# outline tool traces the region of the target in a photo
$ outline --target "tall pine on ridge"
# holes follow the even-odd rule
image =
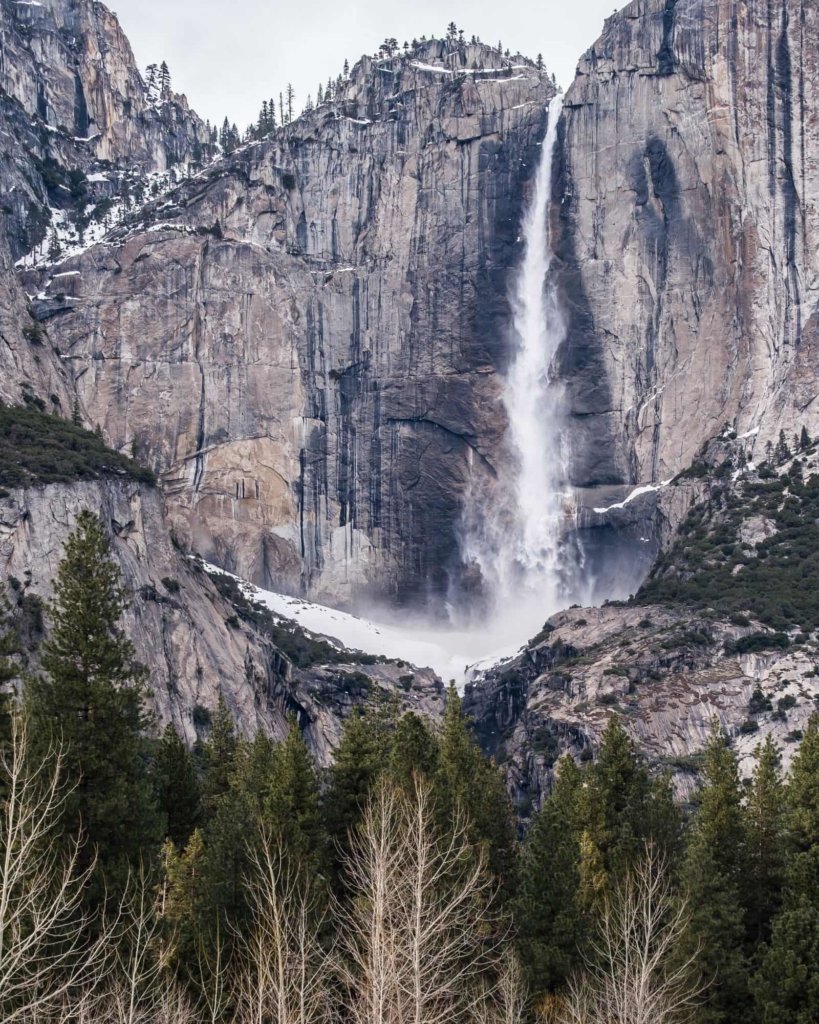
[[[64,749],[66,781],[74,787],[67,797],[60,828],[66,839],[81,832],[85,838],[83,858],[88,864],[96,851],[97,865],[86,899],[90,906],[98,905],[105,895],[116,898],[123,890],[129,874],[159,847],[161,821],[146,764],[145,731],[149,721],[144,706],[143,669],[135,662],[133,646],[118,626],[127,601],[118,567],[111,557],[108,540],[98,517],[82,510],[64,548],[49,609],[51,631],[43,649],[42,674],[27,681],[25,699],[35,741],[35,758],[52,743],[60,743]]]

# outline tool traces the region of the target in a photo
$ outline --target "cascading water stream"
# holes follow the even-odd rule
[[[505,612],[514,611],[515,631],[519,632],[522,617],[531,617],[531,626],[541,626],[546,617],[560,607],[565,596],[565,583],[571,569],[561,537],[564,517],[571,501],[566,492],[566,462],[563,446],[559,387],[550,377],[551,366],[565,332],[554,283],[549,277],[553,259],[549,215],[554,161],[557,150],[562,97],[559,93],[550,102],[547,129],[529,203],[522,224],[524,254],[512,288],[512,333],[516,351],[505,380],[504,400],[507,415],[510,464],[502,473],[498,493],[490,508],[473,509],[464,552],[478,563],[494,603],[494,618],[509,619]]]
[[[574,506],[567,479],[560,387],[551,377],[552,363],[566,332],[553,279],[549,213],[562,98],[559,94],[549,103],[548,126],[521,229],[523,254],[511,288],[510,342],[515,352],[506,377],[503,398],[508,421],[507,458],[503,459],[495,481],[475,473],[472,491],[466,503],[461,540],[463,561],[477,563],[491,605],[479,623],[465,602],[455,605],[450,623],[433,624],[424,619],[412,623],[407,617],[374,627],[378,653],[395,652],[419,664],[432,664],[442,677],[465,681],[467,671],[509,656],[539,632],[548,617],[577,597],[572,591],[578,577],[572,546],[565,543],[566,519]],[[331,629],[341,629],[339,614],[325,609]],[[355,619],[343,628],[366,633],[368,625]],[[305,615],[319,615],[315,609],[305,609]]]
[[[516,508],[515,529],[497,554],[507,567],[517,567],[518,583],[537,590],[546,599],[557,599],[560,550],[559,535],[562,506],[562,488],[565,475],[556,389],[550,382],[550,367],[565,332],[553,284],[547,280],[552,261],[549,212],[554,161],[563,96],[557,94],[550,103],[547,135],[543,143],[533,195],[523,222],[524,256],[514,289],[513,326],[519,348],[508,374],[504,396],[512,445],[517,461],[514,486]]]
[[[427,617],[383,616],[383,609],[370,621],[273,593],[262,597],[278,613],[299,619],[308,629],[338,637],[357,648],[434,667],[442,678],[465,682],[470,670],[507,658],[538,633],[549,616],[575,599],[578,577],[575,548],[564,539],[574,502],[567,481],[560,386],[550,377],[553,360],[566,333],[552,272],[553,257],[550,234],[550,201],[562,98],[559,94],[549,103],[548,126],[521,229],[523,252],[511,289],[510,343],[515,351],[505,381],[503,398],[508,421],[507,458],[503,459],[495,481],[475,472],[472,491],[466,503],[461,541],[464,562],[476,562],[493,605],[479,623],[463,605],[454,607],[450,622],[430,622]]]

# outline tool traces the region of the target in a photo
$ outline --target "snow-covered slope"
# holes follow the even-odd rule
[[[436,628],[427,621],[408,617],[403,623],[376,621],[308,601],[258,588],[233,575],[247,596],[279,616],[296,622],[307,631],[324,636],[344,647],[394,659],[401,659],[419,667],[430,667],[445,681],[454,680],[459,690],[475,672],[513,656],[531,638],[516,632],[481,629]],[[213,565],[204,563],[208,572],[232,575]],[[504,636],[513,638],[504,642]]]

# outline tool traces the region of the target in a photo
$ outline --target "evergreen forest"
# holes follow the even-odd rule
[[[347,719],[330,770],[319,772],[294,720],[286,737],[240,736],[224,701],[214,710],[206,740],[190,750],[170,724],[161,731],[147,710],[145,674],[119,621],[129,599],[99,519],[85,511],[64,547],[39,664],[3,704],[0,839],[0,1000],[3,1021],[213,1022],[318,1024],[331,1021],[394,1022],[500,1021],[812,1024],[819,1016],[819,719],[814,715],[786,775],[771,739],[758,748],[752,780],[741,780],[735,753],[715,723],[695,800],[683,808],[674,798],[668,777],[650,771],[613,714],[592,762],[559,761],[550,792],[530,822],[517,822],[499,769],[479,750],[453,687],[440,726],[376,700]],[[7,683],[19,676],[19,639],[6,602],[0,636],[0,678]]]

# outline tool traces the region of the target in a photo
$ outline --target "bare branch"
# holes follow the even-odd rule
[[[51,837],[74,787],[63,782],[64,755],[59,746],[52,747],[38,765],[32,766],[27,721],[17,713],[13,716],[11,749],[0,760],[0,771],[8,793],[0,815],[0,1004],[5,1024],[43,1019],[50,1013],[61,1013],[67,994],[101,981],[111,970],[108,935],[103,927],[94,941],[88,938],[90,921],[82,906],[83,889],[95,867],[93,860],[85,869],[79,869],[82,836],[73,837],[65,850],[57,849]]]
[[[687,900],[676,897],[670,881],[667,862],[650,844],[642,860],[604,905],[586,972],[571,982],[567,998],[556,1014],[557,1024],[683,1024],[693,1016],[702,988],[694,979],[693,969],[696,953],[686,957],[680,954],[681,941],[689,921]]]

